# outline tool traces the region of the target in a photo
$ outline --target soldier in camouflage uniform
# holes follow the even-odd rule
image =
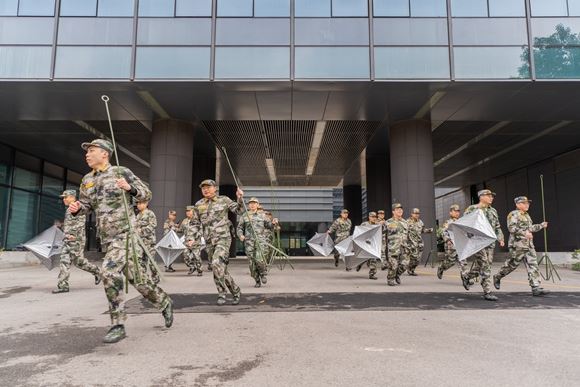
[[[377,276],[376,278],[377,268],[377,260],[373,259],[371,259],[367,261],[367,265],[369,266],[369,279],[373,280],[377,280],[378,278]],[[368,216],[368,220],[362,223],[361,226],[373,226],[381,224],[378,220],[376,212],[370,212]]]
[[[180,229],[184,236],[185,240],[185,244],[187,249],[184,254],[186,261],[186,265],[190,268],[187,275],[190,275],[197,271],[197,276],[203,276],[201,253],[201,234],[198,227],[196,227],[195,210],[195,206],[191,205],[186,207],[186,218],[181,222]]]
[[[348,217],[350,212],[346,209],[342,209],[341,212],[340,217],[336,219],[326,233],[330,234],[334,233],[335,235],[334,243],[337,244],[343,241],[349,237],[351,232],[352,224],[351,220]],[[340,255],[338,251],[337,252],[335,248],[334,253],[334,266],[338,268]],[[351,268],[346,268],[347,272],[351,270]]]
[[[424,243],[422,238],[422,234],[427,233],[433,233],[433,228],[425,228],[423,221],[420,218],[420,210],[417,208],[413,208],[410,216],[407,221],[409,227],[408,234],[407,253],[409,257],[409,262],[407,271],[410,276],[416,276],[415,270],[420,262],[424,248]]]
[[[388,272],[387,279],[387,285],[394,286],[401,283],[400,276],[407,269],[408,261],[406,250],[408,238],[408,226],[407,222],[403,217],[403,207],[399,202],[392,205],[392,217],[385,222],[387,237],[387,268]]]
[[[123,194],[129,204],[131,196],[138,200],[150,200],[152,191],[128,168],[110,166],[109,159],[113,152],[113,146],[109,141],[98,139],[88,143],[83,143],[82,147],[86,152],[86,161],[92,171],[84,176],[81,183],[79,200],[68,206],[72,215],[85,215],[91,212],[95,212],[97,227],[102,245],[106,251],[102,267],[102,276],[109,307],[112,326],[104,339],[105,344],[117,342],[126,336],[124,325],[126,318],[123,298],[125,277],[149,301],[162,312],[166,327],[170,327],[173,322],[172,302],[168,295],[152,281],[140,264],[134,264],[132,251],[140,258],[142,254],[142,248],[135,243],[137,235],[130,235],[130,221],[135,231],[135,217],[132,211],[128,212],[124,205]]]
[[[141,239],[146,247],[149,254],[154,259],[156,252],[155,248],[156,242],[156,235],[157,219],[155,214],[148,207],[149,201],[145,199],[137,200],[137,206],[138,212],[136,216],[136,230]],[[142,266],[145,270],[149,269],[153,280],[157,284],[160,280],[159,274],[155,266],[149,265],[148,258],[144,253],[140,261]]]
[[[273,229],[265,229],[266,240],[267,240],[269,244],[274,245],[276,236],[280,231],[281,229],[279,222],[275,224],[273,224]],[[267,251],[266,255],[266,259],[270,259],[273,255],[273,251],[271,247],[267,246],[265,250]],[[272,212],[268,211],[264,211],[264,213],[267,219],[271,222],[272,222],[274,218],[273,217]]]
[[[65,216],[63,227],[63,231],[65,235],[62,250],[60,257],[60,270],[58,280],[57,288],[51,292],[55,294],[69,292],[69,280],[71,263],[79,268],[92,274],[95,278],[95,285],[99,284],[101,280],[100,271],[98,267],[88,261],[83,254],[86,238],[85,225],[86,221],[86,217],[82,215],[74,217],[67,209]],[[76,201],[76,190],[67,190],[62,193],[63,203],[67,207]]]
[[[379,224],[383,225],[382,239],[381,254],[383,260],[383,264],[381,268],[381,270],[387,270],[386,260],[387,243],[386,222],[385,215],[385,211],[381,209],[377,211],[378,217],[377,219]]]
[[[238,222],[237,231],[237,236],[244,244],[245,249],[249,262],[251,276],[255,281],[255,287],[261,287],[261,284],[267,284],[267,268],[266,255],[269,250],[266,244],[269,240],[269,233],[278,222],[275,218],[271,220],[266,216],[264,211],[257,211],[259,203],[258,198],[252,197],[248,203],[249,209],[241,218]]]
[[[165,220],[163,227],[163,236],[171,231],[178,233],[180,232],[180,228],[178,223],[176,221],[176,216],[177,214],[175,210],[172,210],[168,211],[168,219]],[[175,272],[175,270],[172,266],[172,264],[169,264],[171,265],[165,267],[165,271],[168,272]]]
[[[440,263],[437,272],[437,277],[442,280],[443,273],[457,263],[459,265],[461,274],[466,275],[468,271],[467,265],[465,260],[462,261],[458,260],[458,255],[453,244],[453,242],[448,231],[449,225],[459,219],[460,215],[460,206],[455,204],[450,207],[449,212],[450,218],[443,223],[442,228],[442,237],[444,242],[445,254],[445,258]]]
[[[541,230],[547,227],[549,223],[534,224],[528,212],[531,200],[524,196],[515,197],[515,202],[517,209],[511,212],[507,218],[508,229],[510,233],[508,244],[509,252],[509,257],[500,270],[493,278],[495,288],[499,290],[501,279],[516,269],[523,260],[528,273],[528,278],[532,291],[532,296],[542,296],[550,292],[540,287],[541,281],[536,252],[533,242],[533,233]]]
[[[491,244],[474,254],[474,264],[470,271],[466,274],[461,276],[464,288],[469,291],[471,278],[472,279],[479,275],[481,279],[481,284],[484,294],[484,299],[490,301],[497,301],[497,297],[491,293],[491,267],[493,260],[493,255],[495,247],[495,242],[492,242]],[[504,236],[499,221],[497,211],[491,205],[494,199],[495,193],[487,189],[478,191],[479,203],[468,207],[463,214],[467,214],[481,209],[485,215],[496,235],[501,247],[504,247]]]
[[[228,212],[241,213],[243,208],[243,191],[238,188],[237,193],[238,201],[236,202],[225,196],[217,195],[216,191],[217,189],[215,181],[209,179],[203,181],[200,186],[202,192],[203,198],[195,204],[195,213],[196,211],[195,224],[198,230],[204,238],[206,242],[206,250],[212,266],[214,279],[218,292],[218,296],[217,305],[224,305],[226,302],[226,293],[228,289],[233,296],[232,304],[236,305],[240,303],[241,291],[230,274],[227,267],[229,260],[229,252],[232,240],[232,236],[230,230],[230,222],[228,218]]]
[[[189,268],[188,275],[194,274],[197,270],[197,276],[203,276],[201,257],[201,236],[195,226],[194,215],[194,206],[191,205],[186,207],[186,216],[179,225],[179,229],[185,238],[186,251],[183,254],[185,263]]]

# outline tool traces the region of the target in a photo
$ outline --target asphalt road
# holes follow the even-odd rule
[[[484,302],[478,284],[468,292],[461,287],[456,269],[451,269],[441,281],[436,278],[434,269],[421,267],[418,277],[403,277],[403,284],[397,288],[386,287],[385,271],[377,282],[368,280],[365,272],[349,273],[328,263],[299,261],[295,270],[272,270],[267,286],[255,290],[244,261],[233,261],[230,271],[243,290],[242,304],[217,307],[215,288],[210,272],[201,277],[187,277],[182,266],[178,272],[165,275],[162,285],[175,299],[175,325],[170,329],[163,328],[163,317],[133,290],[126,296],[129,315],[126,325],[128,337],[118,344],[105,345],[101,341],[109,326],[106,301],[102,286],[94,286],[90,275],[75,269],[71,278],[72,291],[67,294],[51,295],[58,273],[41,267],[0,270],[0,386],[297,386],[414,386],[418,385],[441,386],[522,386],[572,386],[580,379],[580,333],[580,273],[561,269],[562,282],[544,284],[553,294],[543,298],[531,297],[523,267],[503,280],[498,303]]]

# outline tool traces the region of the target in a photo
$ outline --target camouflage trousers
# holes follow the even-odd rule
[[[539,269],[537,261],[537,257],[535,249],[523,249],[509,248],[509,258],[507,259],[497,275],[501,278],[505,277],[517,268],[523,260],[526,265],[526,268],[528,276],[528,280],[531,287],[539,287],[541,282]]]
[[[100,271],[98,267],[87,260],[83,255],[84,243],[78,242],[70,242],[66,241],[63,246],[60,258],[60,269],[57,287],[60,289],[69,289],[69,283],[71,263],[80,269],[88,272],[96,276],[100,276]]]
[[[262,277],[267,275],[266,253],[267,253],[266,245],[262,243],[260,245],[260,250],[262,254],[259,253],[255,242],[251,239],[246,239],[244,242],[245,251],[248,258],[249,263],[250,273],[253,279],[257,281]]]
[[[408,272],[413,273],[416,268],[419,264],[421,260],[424,247],[420,245],[416,246],[409,247],[408,252],[409,261],[408,264]]]
[[[347,236],[337,236],[334,241],[335,245],[343,241],[348,238],[348,234]],[[340,254],[335,248],[334,251],[334,259],[335,263],[338,263],[340,259]]]
[[[445,258],[441,261],[439,266],[443,272],[447,270],[456,264],[459,266],[462,275],[467,275],[468,271],[466,259],[462,261],[458,260],[458,255],[456,250],[452,247],[449,247],[446,243],[445,248]]]
[[[494,251],[494,247],[486,247],[473,255],[474,259],[473,265],[471,269],[466,275],[470,280],[473,279],[479,275],[481,285],[483,289],[484,293],[491,293],[491,267],[493,260]]]
[[[156,267],[154,267],[149,264],[147,255],[143,253],[139,262],[144,271],[145,272],[150,274],[155,283],[158,283],[160,279],[159,274]],[[156,252],[155,247],[155,243],[148,241],[144,241],[144,243],[148,248],[147,250],[152,258],[155,259]]]
[[[386,264],[388,272],[387,277],[388,280],[393,280],[397,277],[404,273],[407,269],[408,265],[408,257],[404,252],[399,254],[389,254],[387,260]]]
[[[126,244],[127,234],[121,234],[113,241],[106,245],[107,250],[102,266],[102,275],[105,291],[109,304],[109,309],[112,325],[122,324],[126,319],[126,314],[124,306],[124,293],[125,269],[128,264],[128,281],[140,294],[154,305],[158,310],[163,310],[171,301],[168,295],[158,286],[153,282],[141,264],[135,265],[132,258],[126,259]],[[143,255],[142,249],[135,245],[135,252],[139,258]],[[129,246],[129,253],[131,253],[131,246]]]
[[[194,245],[193,247],[187,248],[183,254],[185,264],[190,268],[194,268],[198,272],[202,272],[201,247]]]
[[[219,298],[225,298],[228,289],[232,295],[240,295],[241,289],[236,284],[233,278],[229,273],[227,265],[229,261],[229,253],[231,242],[231,237],[229,234],[216,240],[209,241],[209,238],[206,238],[206,251],[208,255],[208,259],[211,263],[213,274],[215,284],[217,288]]]
[[[376,275],[379,264],[382,261],[377,259],[376,259],[372,259],[368,261],[369,271],[369,277],[372,276]]]

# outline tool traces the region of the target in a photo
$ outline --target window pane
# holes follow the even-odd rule
[[[446,0],[411,0],[411,17],[447,17],[447,9]]]
[[[447,79],[450,77],[449,66],[449,53],[448,48],[444,47],[377,47],[375,50],[375,78],[395,79],[399,78],[410,79]]]
[[[30,171],[19,167],[15,167],[14,170],[13,186],[15,187],[32,191],[40,191],[40,173]]]
[[[453,18],[453,41],[454,45],[527,45],[527,27],[525,18],[471,18],[469,19]]]
[[[373,24],[374,30],[374,44],[379,45],[448,45],[447,19],[407,18],[381,19],[375,19]]]
[[[40,207],[39,231],[45,230],[53,225],[56,220],[64,221],[65,209],[62,199],[44,196],[39,199],[41,200]]]
[[[131,47],[66,47],[60,46],[57,50],[55,77],[60,78],[129,78],[130,73],[131,51]]]
[[[186,78],[209,79],[210,53],[210,48],[200,47],[137,47],[136,77],[141,78]]]
[[[254,17],[290,17],[290,0],[254,0]]]
[[[23,16],[54,16],[55,4],[55,0],[19,0],[19,8],[18,15]]]
[[[580,0],[568,0],[569,17],[570,16],[580,16]]]
[[[290,66],[290,50],[286,47],[273,48],[259,47],[216,47],[216,53],[215,76],[222,79],[231,78],[236,78],[240,79],[249,78],[255,79],[256,78],[272,79],[279,78],[289,78]]]
[[[452,0],[451,6],[452,8],[452,16],[457,17],[477,17],[479,16],[484,17],[488,16],[487,4],[487,0]]]
[[[290,23],[289,19],[270,19],[224,18],[217,20],[216,39],[216,44],[221,45],[290,45]]]
[[[506,79],[529,78],[529,68],[526,50],[521,47],[454,47],[455,69],[455,76],[459,79],[468,79],[472,78],[479,79]]]
[[[368,17],[368,4],[367,0],[332,0],[332,16],[336,17],[347,16],[351,16]]]
[[[77,18],[69,17],[60,20],[59,25],[58,44],[85,45],[131,45],[133,36],[133,20],[129,18]]]
[[[9,185],[10,184],[11,174],[11,169],[9,165],[4,163],[0,163],[0,183]]]
[[[105,17],[109,16],[114,17],[132,17],[134,14],[135,0],[99,0],[98,7],[98,16]]]
[[[177,0],[176,5],[176,16],[203,16],[212,17],[212,0]]]
[[[332,78],[336,79],[343,78],[369,78],[369,49],[366,47],[296,47],[295,52],[295,74],[296,78]]]
[[[297,45],[369,45],[369,37],[368,20],[360,18],[351,19],[345,18],[330,18],[326,19],[297,19],[295,23],[295,41]]]
[[[331,0],[295,0],[295,17],[331,17]]]
[[[12,195],[8,228],[8,233],[6,247],[13,248],[22,243],[34,237],[37,233],[37,226],[36,228],[38,201],[39,195],[19,190],[13,190]]]
[[[42,47],[24,46],[22,47],[0,47],[0,58],[3,58],[0,62],[0,78],[49,78],[52,47]]]
[[[60,11],[60,16],[96,16],[97,0],[61,0]]]
[[[524,0],[489,0],[489,9],[490,17],[505,16],[516,16],[525,17],[525,5]]]
[[[43,194],[51,195],[54,196],[58,196],[62,194],[63,188],[63,180],[58,179],[48,176],[43,176],[42,189]]]
[[[580,19],[576,18],[538,18],[532,20],[532,27],[534,46],[544,46],[548,45],[555,46],[580,46]]]
[[[566,0],[531,0],[531,16],[567,16],[567,5]]]
[[[375,0],[373,4],[374,12],[373,12],[375,17],[382,16],[405,17],[409,16],[410,11],[409,8],[409,0]]]
[[[9,188],[5,187],[0,187],[0,248],[5,248],[5,242],[4,238],[5,232],[5,221],[8,214],[8,208]]]
[[[534,47],[534,58],[537,78],[546,79],[565,79],[580,78],[580,47]]]
[[[160,17],[165,16],[174,17],[174,0],[139,0],[139,16],[143,16]]]
[[[34,17],[18,18],[10,17],[8,18],[0,18],[0,44],[14,45],[21,44],[52,45],[54,26],[54,18],[38,17]]]
[[[211,18],[154,18],[139,20],[137,41],[139,45],[211,45]]]
[[[18,0],[0,0],[0,16],[16,16],[17,14],[18,4]]]
[[[217,16],[224,17],[253,17],[253,4],[252,0],[218,0]]]
[[[44,162],[44,166],[43,167],[45,176],[53,177],[62,180],[64,177],[64,168],[54,164],[48,162]]]

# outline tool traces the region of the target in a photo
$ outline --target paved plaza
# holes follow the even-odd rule
[[[379,272],[379,281],[369,281],[365,269],[358,273],[334,267],[331,261],[295,259],[295,270],[273,268],[266,286],[255,290],[245,259],[232,260],[230,270],[244,293],[240,305],[218,307],[211,273],[205,272],[203,277],[187,277],[185,266],[176,264],[177,273],[166,273],[161,286],[173,296],[175,303],[175,323],[171,329],[163,328],[163,317],[131,289],[127,297],[128,320],[126,324],[128,338],[110,346],[101,342],[110,324],[102,285],[94,286],[92,276],[75,268],[71,274],[71,293],[52,295],[58,271],[38,266],[0,270],[0,385],[5,386],[335,386],[457,386],[521,386],[573,386],[580,378],[580,333],[580,273],[560,268],[562,282],[544,282],[544,287],[553,293],[543,298],[531,297],[523,267],[504,279],[497,303],[483,301],[479,284],[466,292],[461,285],[457,268],[450,269],[441,281],[437,279],[433,268],[420,266],[417,277],[404,276],[402,286],[386,287],[386,272]]]

